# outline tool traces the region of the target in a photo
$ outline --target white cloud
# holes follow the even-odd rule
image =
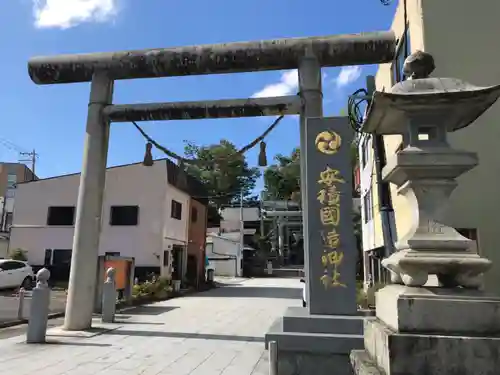
[[[276,83],[270,84],[252,95],[252,98],[284,96],[294,94],[298,91],[298,70],[290,70],[282,73],[280,80]],[[341,69],[337,77],[333,78],[330,82],[333,82],[338,89],[342,88],[354,82],[361,77],[362,70],[360,66],[348,66]],[[322,74],[323,82],[327,77],[327,73]]]
[[[279,82],[265,86],[263,89],[253,94],[252,97],[256,98],[263,97],[270,97],[283,96],[297,93],[298,87],[298,70],[291,70],[283,73]]]
[[[350,66],[346,67],[342,67],[340,72],[338,76],[334,79],[337,88],[341,88],[350,84],[356,81],[361,75],[362,69],[358,66]]]
[[[33,0],[33,11],[35,19],[35,26],[39,28],[54,28],[67,29],[82,23],[89,22],[100,22],[107,21],[117,13],[117,0]]]

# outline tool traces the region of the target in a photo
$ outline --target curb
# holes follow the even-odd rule
[[[20,320],[16,320],[5,322],[0,323],[0,329],[8,328],[20,325],[26,324],[28,323],[28,319],[22,319]],[[63,317],[65,314],[65,312],[58,312],[56,313],[52,313],[48,314],[48,320]]]
[[[193,294],[205,292],[214,288],[209,288],[205,290],[187,290],[175,296],[164,299],[158,300],[145,301],[136,305],[124,304],[117,304],[116,308],[116,312],[119,313],[139,307],[145,305],[151,304],[156,302],[160,302]],[[25,324],[27,324],[29,320],[27,319],[21,319],[19,320],[14,320],[0,323],[0,329],[3,329]],[[48,320],[64,317],[65,312],[57,312],[48,314]]]

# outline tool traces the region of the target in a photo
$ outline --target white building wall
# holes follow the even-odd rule
[[[366,251],[373,249],[375,246],[375,238],[373,218],[367,220],[366,214],[368,210],[373,209],[373,200],[372,183],[374,171],[374,161],[370,152],[365,159],[365,163],[361,162],[360,165],[360,206],[362,221],[362,240],[363,250]],[[372,142],[371,138],[365,135],[359,144],[359,150],[360,160],[363,161],[363,155],[366,151],[366,149],[371,150],[372,146],[371,147]],[[367,210],[365,206],[367,201],[366,197],[369,193],[372,195],[371,203],[372,207]]]
[[[189,204],[190,196],[172,186],[165,184],[167,186],[166,191],[164,208],[165,222],[163,230],[163,235],[167,244],[176,244],[185,245],[188,240],[188,224],[190,219]],[[182,211],[181,220],[178,220],[171,217],[172,199],[182,204]]]
[[[99,253],[103,255],[107,252],[120,252],[120,256],[135,257],[136,266],[160,267],[163,244],[162,231],[168,226],[165,222],[166,218],[164,213],[166,190],[166,162],[157,162],[151,167],[144,167],[141,163],[107,169]],[[14,224],[11,230],[11,248],[21,248],[26,250],[29,262],[36,265],[43,264],[45,249],[72,249],[74,226],[55,227],[46,225],[49,206],[76,206],[80,175],[76,174],[27,183],[19,184],[16,190],[16,203],[14,207]],[[139,205],[139,226],[109,226],[110,210],[111,205]]]
[[[207,249],[206,254],[210,261],[210,264],[214,267],[216,276],[229,276],[233,277],[242,275],[242,254],[240,254],[240,244],[238,238],[240,233],[226,233],[220,236],[212,234],[207,236]]]

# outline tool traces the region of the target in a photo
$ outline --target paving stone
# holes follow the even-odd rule
[[[300,306],[301,284],[296,279],[252,279],[240,280],[236,284],[202,293],[149,305],[139,310],[130,310],[118,315],[116,328],[95,336],[87,335],[57,337],[58,342],[47,345],[28,345],[24,343],[25,337],[21,336],[0,340],[0,375],[30,375],[34,373],[41,375],[261,375],[268,374],[267,353],[264,349],[263,338],[272,322],[290,306]],[[297,298],[290,297],[290,289],[296,289]]]

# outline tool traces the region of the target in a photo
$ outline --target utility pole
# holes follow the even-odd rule
[[[264,226],[264,214],[263,216],[264,208],[264,202],[265,196],[264,192],[261,192],[260,197],[260,237],[262,238],[265,236],[264,231],[265,231]]]
[[[244,242],[244,226],[243,205],[243,190],[241,190],[240,193],[240,197],[239,228],[240,226],[239,231],[240,235],[239,240],[239,245],[235,258],[235,277],[239,276],[238,272],[239,268],[239,262],[238,262],[240,258],[243,254]]]
[[[244,241],[244,218],[243,201],[243,197],[244,197],[243,193],[243,189],[241,189],[240,194],[240,244],[239,255],[243,257]]]
[[[27,162],[31,163],[31,166],[32,176],[31,180],[34,180],[35,178],[36,158],[37,160],[38,155],[35,150],[34,148],[31,152],[19,152],[19,155],[24,157],[28,157],[28,159],[20,160],[18,161],[21,162]]]

